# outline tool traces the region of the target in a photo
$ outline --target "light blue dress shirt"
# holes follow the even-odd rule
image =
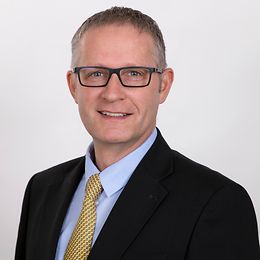
[[[150,136],[142,145],[119,161],[109,166],[101,172],[96,167],[91,158],[91,153],[93,150],[93,144],[90,145],[86,154],[85,172],[74,194],[63,223],[57,247],[55,260],[63,260],[66,248],[79,216],[85,195],[85,189],[88,178],[95,173],[100,173],[100,178],[103,189],[103,191],[98,199],[96,203],[97,209],[97,214],[96,225],[92,245],[93,245],[99,234],[107,218],[123,189],[137,166],[155,141],[157,135],[157,131],[155,128]]]

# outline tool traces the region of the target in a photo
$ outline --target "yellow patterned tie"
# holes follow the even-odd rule
[[[96,221],[96,201],[102,190],[101,182],[100,181],[99,174],[96,174],[89,177],[86,189],[86,194],[81,211],[79,218],[70,239],[64,256],[64,260],[86,260],[90,252]]]

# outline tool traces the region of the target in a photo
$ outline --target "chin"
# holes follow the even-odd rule
[[[116,135],[112,136],[107,136],[103,139],[104,143],[113,144],[117,144],[128,143],[131,139],[125,136],[121,136]]]
[[[133,136],[132,136],[129,134],[123,133],[123,131],[119,133],[117,132],[110,133],[108,132],[103,135],[97,135],[93,136],[94,141],[95,140],[97,140],[101,143],[106,144],[124,144],[131,143],[131,140],[133,140]]]

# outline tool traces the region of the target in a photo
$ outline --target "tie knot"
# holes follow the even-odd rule
[[[98,197],[102,191],[102,186],[100,180],[99,174],[93,174],[95,175],[90,176],[87,183],[86,191],[87,197],[91,198],[92,200],[96,201]]]

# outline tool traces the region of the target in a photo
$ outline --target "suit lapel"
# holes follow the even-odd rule
[[[40,217],[43,220],[38,222],[45,224],[39,227],[40,230],[38,234],[42,235],[38,238],[40,242],[36,243],[44,247],[40,251],[41,254],[38,259],[54,259],[55,257],[56,248],[60,233],[61,228],[68,208],[71,200],[81,178],[84,173],[84,169],[85,161],[83,157],[72,170],[64,174],[65,178],[63,178],[56,180],[48,186],[43,204],[44,205],[41,211]]]
[[[167,195],[167,190],[160,184],[160,180],[172,172],[172,162],[170,159],[170,149],[161,136],[159,132],[155,142],[144,158],[138,166],[121,194],[104,225],[94,245],[89,256],[89,260],[100,259],[119,259],[132,242],[149,219],[156,211]]]

